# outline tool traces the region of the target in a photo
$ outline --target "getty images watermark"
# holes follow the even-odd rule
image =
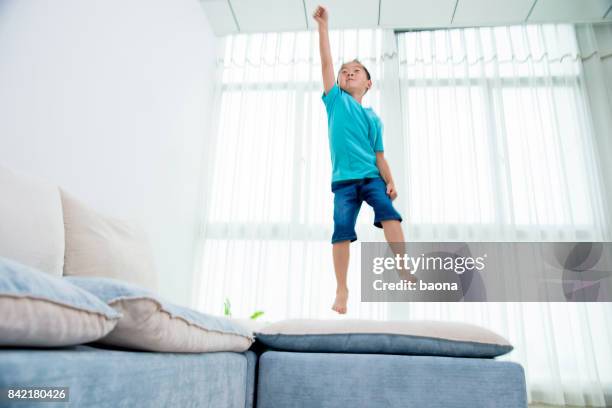
[[[612,243],[608,242],[413,242],[399,243],[361,242],[362,302],[443,301],[512,301],[585,302],[612,301]]]

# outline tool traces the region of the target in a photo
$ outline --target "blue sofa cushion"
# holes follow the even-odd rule
[[[293,319],[274,323],[264,327],[255,333],[257,341],[270,348],[280,350],[302,352],[351,353],[369,353],[491,358],[510,352],[513,348],[506,339],[487,329],[466,323],[434,321],[382,321],[355,319],[329,320],[304,319]]]
[[[341,407],[394,408],[527,408],[527,396],[524,369],[518,363],[488,359],[398,355],[307,353],[268,351],[259,356],[257,408]]]
[[[96,340],[108,334],[115,326],[120,318],[120,314],[92,294],[72,284],[61,277],[51,275],[8,258],[0,257],[0,345],[11,346],[42,346],[46,347],[75,345]]]
[[[173,352],[204,352],[227,351],[244,352],[250,347],[254,340],[252,331],[228,318],[203,313],[184,307],[172,304],[150,291],[135,285],[112,278],[71,276],[64,279],[94,294],[122,314],[122,318],[112,332],[101,340],[100,343],[142,350]]]
[[[51,408],[88,407],[102,408],[135,407],[157,408],[172,407],[207,407],[248,408],[253,406],[253,383],[255,374],[254,353],[250,351],[243,353],[226,352],[193,354],[181,353],[156,353],[86,345],[79,345],[49,350],[45,349],[11,348],[0,349],[0,389],[38,386],[53,387],[69,387],[69,402],[34,402],[0,400],[0,407],[28,408],[47,407]]]

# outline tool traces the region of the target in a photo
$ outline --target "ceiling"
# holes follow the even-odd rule
[[[330,13],[330,29],[351,28],[371,28],[378,27],[402,30],[449,27],[484,26],[538,22],[597,22],[612,21],[612,0],[398,0],[328,0],[321,2],[310,0],[200,0],[216,35],[220,36],[234,33],[292,31],[316,29],[316,22],[310,17],[318,4],[326,5]]]

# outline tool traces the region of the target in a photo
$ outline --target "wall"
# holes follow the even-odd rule
[[[150,235],[156,258],[162,296],[185,305],[190,304],[194,246],[197,230],[197,199],[201,159],[207,136],[207,114],[212,93],[214,54],[217,40],[198,0],[111,0],[101,1],[55,0],[51,2],[31,0],[5,0],[0,3],[0,163],[19,172],[42,177],[66,189],[96,209],[110,215],[137,220],[143,224]]]

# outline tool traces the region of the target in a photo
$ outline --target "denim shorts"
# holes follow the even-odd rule
[[[382,228],[381,221],[390,220],[395,220],[402,221],[402,217],[393,206],[392,201],[386,192],[386,183],[379,175],[378,177],[332,182],[332,191],[334,195],[334,230],[331,243],[348,240],[352,242],[358,239],[355,230],[356,220],[363,201],[366,201],[373,209],[375,214],[374,225],[379,228]]]

